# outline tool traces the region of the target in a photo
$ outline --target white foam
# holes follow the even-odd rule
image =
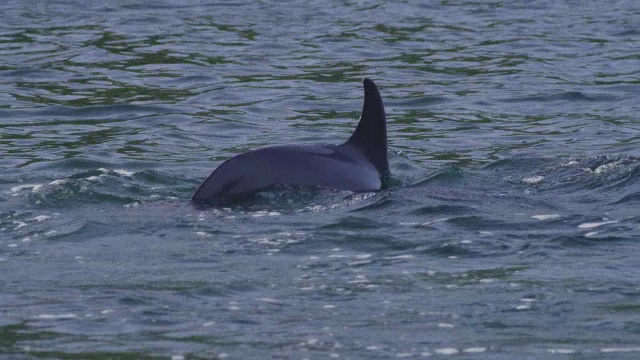
[[[113,170],[113,172],[119,175],[130,177],[134,175],[135,173],[135,172],[122,169],[115,169],[117,170]]]
[[[237,302],[233,301],[230,301],[229,304],[230,305],[229,308],[230,310],[235,311],[240,310],[240,307],[239,307]]]
[[[320,341],[316,338],[308,338],[303,344],[303,345],[316,346],[319,342]]]
[[[442,348],[438,349],[436,349],[433,351],[437,354],[442,355],[454,355],[460,353],[458,352],[460,351],[455,348]]]
[[[548,352],[556,354],[572,354],[576,353],[576,350],[572,349],[568,349],[564,348],[565,349],[548,349]]]
[[[31,220],[36,220],[34,221],[39,222],[50,219],[52,217],[44,215],[40,215],[35,217]]]
[[[531,218],[538,220],[549,220],[558,218],[561,216],[558,214],[539,214],[537,215],[533,215]]]
[[[436,223],[446,221],[450,219],[448,218],[439,218],[441,219],[437,219],[430,221],[425,222],[420,225],[424,226],[428,226]]]
[[[272,304],[282,304],[283,302],[279,300],[276,299],[263,297],[264,298],[258,298],[257,300],[267,303]]]
[[[522,182],[526,184],[531,185],[537,184],[543,181],[544,177],[542,176],[531,176],[533,177],[524,178],[523,177]]]
[[[10,190],[12,192],[18,192],[22,190],[28,189],[32,189],[38,186],[43,186],[40,184],[23,184],[25,185],[20,185],[12,187]]]
[[[46,320],[71,319],[77,318],[77,314],[68,313],[66,314],[40,314],[34,317],[37,319]]]
[[[306,211],[307,210],[311,212],[320,212],[326,210],[326,207],[319,205],[313,205],[315,206],[310,206],[306,207]]]
[[[485,347],[472,347],[461,350],[465,353],[481,353],[486,351],[488,349]]]
[[[600,351],[606,353],[628,352],[640,352],[640,347],[616,347],[614,348],[601,348]]]
[[[598,175],[608,171],[614,168],[619,165],[623,161],[614,161],[616,162],[601,165],[596,168],[593,172]]]
[[[387,260],[410,260],[415,258],[415,255],[407,254],[405,255],[401,255],[393,256],[385,258]]]
[[[275,211],[269,211],[271,212],[265,211],[258,211],[252,214],[253,217],[276,216],[282,215],[280,214],[282,213]]]
[[[50,182],[49,185],[54,186],[58,186],[63,184],[69,181],[67,180],[69,179],[59,179]]]
[[[583,229],[590,229],[602,226],[604,225],[617,223],[619,221],[611,220],[609,221],[595,222],[589,223],[585,223],[578,225],[578,228]]]
[[[369,284],[370,282],[370,280],[366,279],[367,278],[361,275],[357,275],[359,276],[356,276],[356,279],[348,281],[349,284]]]

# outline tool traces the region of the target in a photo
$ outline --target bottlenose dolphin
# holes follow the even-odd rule
[[[378,89],[372,80],[365,78],[363,82],[364,88],[364,105],[358,125],[349,139],[342,145],[328,145],[322,144],[273,146],[245,152],[227,160],[214,170],[195,192],[191,200],[196,203],[215,206],[229,204],[243,200],[256,193],[276,185],[315,186],[358,192],[379,191],[383,181],[389,174],[389,168],[387,156],[387,140],[385,111]]]

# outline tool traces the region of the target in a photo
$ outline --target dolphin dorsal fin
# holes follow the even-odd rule
[[[389,172],[389,168],[387,154],[387,143],[386,118],[383,103],[377,87],[373,81],[368,78],[363,79],[364,91],[364,101],[362,113],[358,124],[355,130],[346,143],[360,150],[365,156],[375,167],[382,177],[386,176]]]

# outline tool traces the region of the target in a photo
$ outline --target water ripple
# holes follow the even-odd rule
[[[432,356],[543,357],[553,355],[637,355],[637,285],[639,218],[638,106],[638,1],[586,2],[305,2],[303,6],[275,2],[187,3],[52,1],[1,2],[0,51],[0,286],[0,352],[9,357],[76,358],[251,358],[258,354],[278,358],[411,358]],[[197,209],[188,202],[193,190],[214,168],[229,157],[260,146],[313,142],[342,143],[352,133],[362,106],[361,79],[366,76],[377,80],[386,105],[392,178],[382,192],[357,194],[323,189],[270,189],[244,204],[224,209]]]

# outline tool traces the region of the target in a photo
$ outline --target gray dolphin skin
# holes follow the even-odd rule
[[[385,111],[378,89],[372,80],[365,78],[363,82],[364,88],[364,105],[358,125],[352,135],[344,144],[336,145],[313,144],[309,145],[288,145],[267,147],[240,154],[224,162],[201,184],[192,197],[193,203],[214,206],[228,205],[242,201],[256,193],[277,185],[314,186],[358,192],[379,191],[383,181],[389,174],[387,154],[387,140]]]

